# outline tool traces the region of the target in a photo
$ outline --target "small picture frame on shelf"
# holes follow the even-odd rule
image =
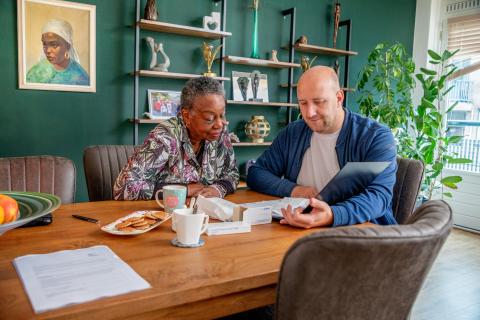
[[[150,119],[168,119],[176,116],[180,109],[180,98],[181,92],[177,91],[158,90],[148,89],[149,115]]]
[[[250,73],[246,72],[242,72],[232,71],[232,79],[233,101],[248,101],[265,102],[269,102],[268,91],[268,84],[267,75],[265,74],[258,73],[258,71],[254,71]],[[256,89],[256,96],[254,96],[254,89]],[[257,77],[258,81],[255,85],[256,80]]]

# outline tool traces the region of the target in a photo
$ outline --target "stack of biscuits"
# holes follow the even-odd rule
[[[118,231],[130,232],[138,230],[145,230],[149,228],[154,224],[161,221],[165,220],[169,216],[163,211],[147,211],[145,214],[133,216],[121,221],[114,226]]]

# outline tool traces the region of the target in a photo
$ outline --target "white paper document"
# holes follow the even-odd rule
[[[150,284],[137,274],[128,264],[123,261],[107,246],[94,246],[89,248],[59,251],[47,254],[35,254],[18,257],[14,259],[13,263],[34,309],[35,313],[39,313],[65,306],[94,300],[103,297],[107,297],[150,288]]]
[[[243,203],[241,205],[248,208],[257,208],[271,206],[272,208],[272,217],[278,219],[283,218],[281,211],[282,208],[286,208],[290,204],[294,209],[299,207],[306,208],[309,204],[309,199],[303,198],[284,197],[284,198],[276,200],[260,201],[259,202]]]

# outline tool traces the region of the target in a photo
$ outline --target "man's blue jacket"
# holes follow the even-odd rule
[[[384,161],[392,162],[363,192],[352,197],[345,201],[331,205],[334,218],[333,226],[350,225],[369,221],[373,223],[385,225],[396,223],[392,213],[392,196],[396,175],[396,144],[390,129],[373,120],[345,109],[345,118],[336,143],[336,151],[340,168],[344,167],[347,162]],[[310,146],[312,131],[302,119],[290,124],[280,132],[272,144],[249,169],[247,179],[247,184],[251,189],[268,194],[281,197],[289,197],[296,184],[297,179],[302,163],[304,153]]]

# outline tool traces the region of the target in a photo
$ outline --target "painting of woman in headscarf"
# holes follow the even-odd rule
[[[22,37],[19,36],[19,68],[20,88],[48,90],[78,91],[95,92],[95,32],[95,7],[90,5],[78,4],[70,2],[62,2],[50,0],[21,0],[19,7],[19,18],[21,22]]]

